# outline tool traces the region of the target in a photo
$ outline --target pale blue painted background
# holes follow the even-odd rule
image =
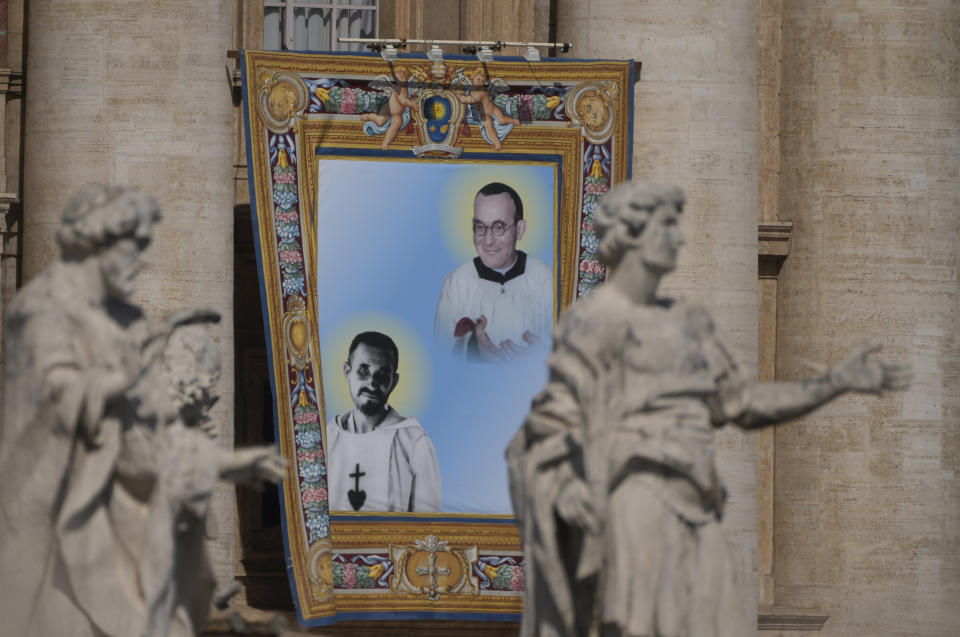
[[[440,162],[370,161],[327,159],[320,161],[317,221],[318,325],[327,419],[351,407],[342,372],[347,344],[331,342],[336,337],[370,328],[370,316],[388,315],[415,335],[425,352],[427,380],[401,377],[400,383],[425,382],[422,407],[404,415],[417,417],[435,444],[443,479],[444,511],[456,513],[510,513],[504,449],[528,411],[531,397],[546,383],[546,368],[543,359],[513,364],[509,367],[458,363],[435,347],[433,337],[434,314],[444,276],[463,262],[451,249],[440,215],[461,214],[470,219],[473,210],[444,210],[445,186],[461,172],[476,169],[476,164],[448,161]],[[516,165],[510,170],[524,181],[537,183],[552,203],[555,189],[553,165]],[[523,249],[553,266],[555,229],[549,228],[535,245],[521,245]],[[553,210],[542,211],[538,218],[553,221]],[[360,329],[351,329],[351,317],[356,317]],[[389,325],[380,330],[390,335]]]

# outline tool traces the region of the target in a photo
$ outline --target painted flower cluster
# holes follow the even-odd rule
[[[388,575],[393,572],[393,565],[386,556],[365,556],[359,555],[353,556],[348,560],[345,555],[338,554],[333,561],[334,588],[348,590],[382,588],[388,588]]]
[[[298,194],[296,178],[296,167],[293,157],[282,138],[276,143],[277,157],[273,170],[273,196],[275,211],[275,227],[278,244],[278,256],[282,277],[282,287],[284,295],[305,294],[305,278],[302,251],[300,243],[300,222],[296,207],[298,200]]]
[[[512,557],[481,557],[474,567],[475,573],[480,577],[481,583],[480,590],[522,591],[524,583],[524,571],[521,559]]]
[[[318,411],[315,406],[303,400],[294,410],[294,420],[295,440],[297,444],[297,467],[300,480],[301,500],[309,533],[309,543],[329,536],[328,505],[328,496],[325,465]]]
[[[555,116],[555,109],[562,104],[563,98],[558,95],[546,95],[542,93],[512,94],[500,93],[494,97],[493,102],[506,113],[514,116],[522,121],[549,120],[563,119]]]
[[[307,112],[314,113],[341,113],[348,114],[371,113],[379,112],[381,108],[389,98],[386,90],[379,90],[371,83],[372,90],[353,86],[342,80],[317,79],[307,81],[311,99]]]
[[[594,214],[600,199],[609,189],[609,179],[606,173],[608,169],[604,160],[595,157],[590,164],[590,171],[584,181],[583,209],[581,218],[578,297],[585,296],[599,285],[605,279],[606,269],[599,261],[599,240],[595,231]]]

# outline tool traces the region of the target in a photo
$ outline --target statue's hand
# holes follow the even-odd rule
[[[264,481],[274,483],[278,483],[282,480],[287,463],[285,459],[279,455],[273,445],[266,445],[257,447],[242,448],[234,451],[220,469],[221,478],[237,483],[249,484],[255,486]]]
[[[831,370],[829,376],[832,385],[842,391],[855,391],[865,393],[879,394],[886,390],[903,391],[911,385],[912,373],[910,366],[905,364],[889,363],[869,355],[880,351],[881,345],[873,344],[854,353]]]
[[[599,522],[597,513],[593,505],[591,495],[586,484],[580,480],[572,480],[565,485],[556,500],[555,507],[557,514],[567,523],[595,534],[599,532]]]
[[[103,414],[109,402],[122,396],[132,388],[137,379],[137,375],[129,372],[124,366],[103,368],[91,371],[87,378],[85,405],[83,411],[83,428],[90,440],[96,440],[99,436]]]
[[[124,366],[117,368],[105,369],[97,373],[94,382],[96,385],[96,390],[102,395],[104,402],[120,397],[136,383],[138,375],[130,373]]]
[[[200,431],[209,438],[214,440],[218,439],[219,435],[218,427],[216,421],[208,417],[204,417],[200,421],[197,426]]]

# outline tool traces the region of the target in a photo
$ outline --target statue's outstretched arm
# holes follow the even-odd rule
[[[902,391],[909,387],[913,373],[908,365],[886,362],[870,355],[880,351],[880,345],[871,345],[853,354],[819,378],[792,382],[758,383],[747,390],[747,406],[742,415],[734,419],[735,423],[746,429],[760,428],[802,416],[842,394],[851,391],[880,395],[885,391]]]
[[[273,445],[260,446],[237,449],[229,453],[221,461],[219,465],[219,474],[221,478],[235,483],[257,486],[262,480],[276,484],[282,480],[286,464],[285,459],[278,453]]]

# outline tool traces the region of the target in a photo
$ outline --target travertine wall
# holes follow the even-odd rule
[[[886,356],[913,362],[916,384],[908,393],[879,400],[868,397],[847,396],[817,414],[776,431],[775,583],[777,603],[821,609],[831,616],[821,634],[843,636],[957,635],[960,630],[960,342],[960,283],[960,176],[960,4],[954,1],[868,2],[809,1],[784,3],[779,217],[795,223],[792,251],[780,276],[778,376],[791,379],[812,373],[806,361],[833,363],[854,344],[882,340]]]
[[[624,0],[560,0],[557,4],[557,39],[574,43],[570,56],[589,58],[632,58],[643,62],[642,77],[635,87],[633,179],[680,184],[686,190],[688,201],[682,227],[688,241],[676,273],[667,278],[663,293],[683,296],[704,303],[735,348],[738,359],[751,370],[755,370],[757,357],[757,72],[755,0],[652,0],[644,3]],[[742,574],[745,627],[741,634],[752,634],[756,619],[756,437],[730,429],[719,436],[721,472],[731,495],[724,523]]]
[[[201,305],[221,311],[224,320],[214,329],[223,357],[222,398],[218,405],[223,445],[232,446],[233,376],[232,284],[233,262],[232,106],[225,56],[231,45],[231,0],[115,0],[81,3],[62,0],[36,0],[29,3],[24,175],[24,225],[23,268],[25,281],[37,273],[55,255],[54,231],[61,211],[71,194],[87,183],[103,182],[133,185],[159,198],[164,216],[147,256],[151,263],[139,277],[137,299],[153,317],[164,317],[179,309]],[[219,538],[215,560],[220,577],[233,577],[234,511],[232,488],[219,494],[215,505]]]

